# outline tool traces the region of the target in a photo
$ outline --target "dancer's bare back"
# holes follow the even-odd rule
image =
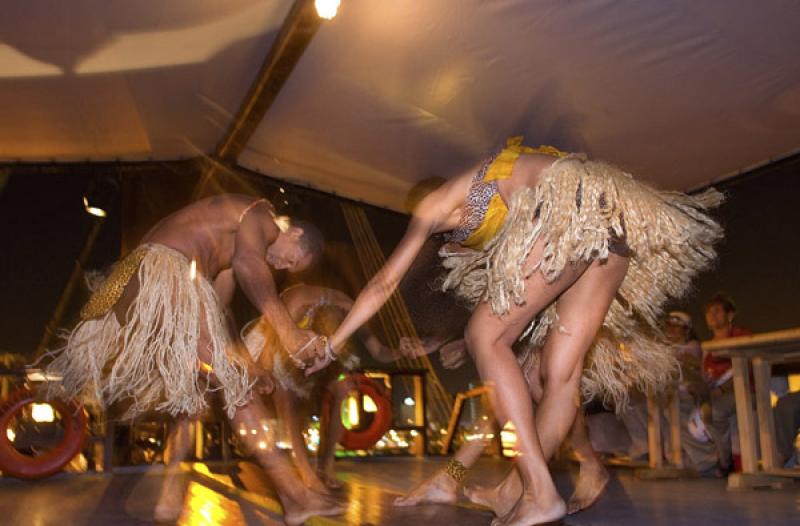
[[[184,254],[188,259],[196,262],[198,272],[212,282],[221,272],[232,268],[235,255],[243,251],[239,243],[246,244],[248,251],[260,252],[262,261],[268,246],[278,238],[279,230],[272,218],[272,205],[264,200],[248,210],[259,198],[235,194],[227,194],[207,198],[191,204],[166,217],[153,227],[143,238],[142,243],[156,243],[170,247]]]

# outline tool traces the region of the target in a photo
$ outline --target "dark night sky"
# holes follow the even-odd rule
[[[716,213],[726,228],[726,241],[721,245],[719,263],[697,281],[694,293],[679,305],[691,313],[701,336],[707,335],[701,313],[701,301],[718,291],[725,291],[735,299],[739,308],[738,323],[759,332],[800,326],[800,249],[797,232],[800,227],[800,206],[796,195],[800,192],[800,158],[795,158],[717,186],[728,194],[728,202]],[[0,262],[0,350],[31,354],[34,349],[66,283],[67,278],[94,219],[83,211],[81,199],[93,177],[92,173],[56,174],[14,174],[14,170],[0,191],[0,236],[2,251]],[[121,224],[118,202],[92,254],[89,267],[102,267],[111,263],[119,251]],[[389,251],[404,229],[405,216],[370,208],[370,221],[382,223],[384,251]],[[467,379],[474,378],[474,370],[469,370],[444,380],[448,387],[464,388]],[[64,324],[74,321],[77,306],[86,296],[80,289]],[[342,229],[343,223],[338,219],[324,221],[326,230]],[[306,199],[331,206],[331,199],[306,193]]]

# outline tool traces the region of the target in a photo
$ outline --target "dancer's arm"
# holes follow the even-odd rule
[[[232,266],[237,281],[250,301],[271,324],[284,346],[291,356],[308,341],[315,333],[297,328],[279,295],[271,272],[266,260],[266,252],[269,245],[277,239],[279,232],[268,211],[256,208],[246,215],[237,233]]]
[[[395,290],[415,259],[425,242],[432,234],[453,228],[454,214],[461,205],[469,185],[469,175],[465,174],[452,180],[430,194],[420,202],[416,209],[404,236],[381,269],[372,278],[361,292],[345,319],[336,331],[329,339],[329,343],[335,352],[354,332],[371,318],[384,304]],[[329,363],[326,359],[315,363],[309,373],[323,368]]]

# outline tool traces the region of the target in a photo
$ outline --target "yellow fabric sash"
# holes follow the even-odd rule
[[[496,180],[509,179],[512,175],[514,165],[521,154],[544,154],[560,158],[569,155],[551,146],[528,147],[522,144],[523,136],[516,136],[508,139],[506,147],[499,153],[488,169],[482,182],[486,183]],[[467,247],[474,249],[481,249],[493,238],[503,225],[508,211],[508,207],[499,193],[494,194],[489,203],[483,218],[480,224],[462,244]]]

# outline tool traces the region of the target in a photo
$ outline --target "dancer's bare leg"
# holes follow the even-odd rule
[[[606,262],[594,262],[590,265],[569,265],[558,280],[547,284],[538,272],[526,281],[526,302],[501,318],[493,315],[489,305],[481,304],[476,310],[467,329],[468,341],[482,377],[486,383],[493,386],[498,406],[509,416],[517,431],[520,457],[516,460],[524,491],[513,509],[496,523],[510,525],[534,524],[561,518],[567,509],[556,491],[546,466],[546,461],[565,437],[573,423],[577,409],[576,402],[583,358],[627,270],[628,260],[612,254]],[[510,345],[533,316],[558,297],[558,308],[561,323],[568,331],[552,331],[543,349],[542,366],[544,389],[541,405],[537,410],[534,429],[530,396],[523,396],[524,380],[510,350]],[[535,247],[528,259],[540,257]]]
[[[305,443],[301,430],[301,426],[296,409],[300,403],[298,398],[277,383],[273,395],[274,403],[280,424],[286,427],[291,440],[293,461],[303,483],[308,487],[319,493],[328,493],[327,489],[323,483],[317,476],[309,461]]]
[[[170,429],[166,440],[165,457],[165,476],[161,489],[159,499],[154,511],[154,518],[156,522],[172,522],[177,520],[182,510],[185,493],[185,489],[182,485],[180,463],[188,458],[192,443],[190,435],[190,422],[188,418],[181,417],[170,425]]]
[[[340,416],[340,407],[353,387],[353,383],[348,378],[343,381],[332,380],[326,388],[331,392],[333,400],[330,406],[330,413],[320,420],[325,423],[320,435],[321,439],[319,453],[317,459],[317,468],[319,476],[327,487],[334,489],[342,487],[342,483],[337,478],[334,470],[336,446],[344,434],[344,428]]]
[[[286,455],[273,446],[274,434],[263,429],[267,420],[267,413],[259,400],[253,399],[237,410],[232,421],[234,429],[247,431],[239,434],[270,479],[275,488],[284,511],[284,520],[290,526],[300,525],[312,516],[319,515],[325,516],[341,514],[344,510],[342,506],[328,496],[323,495],[308,488],[301,481]]]
[[[576,513],[594,504],[603,492],[610,478],[608,472],[591,446],[583,412],[578,410],[570,431],[570,441],[579,463],[579,474],[575,489],[568,503],[568,514]],[[502,516],[509,512],[519,498],[522,492],[522,482],[516,469],[512,469],[499,485],[491,486],[471,486],[464,489],[465,495],[474,503],[491,508],[497,516]],[[543,394],[538,363],[530,372],[528,380],[534,402],[539,405]],[[557,447],[543,444],[542,447],[549,461]]]
[[[568,502],[568,514],[574,514],[593,505],[603,493],[610,479],[610,475],[591,445],[583,411],[579,409],[570,432],[570,442],[579,463],[579,473],[574,491]]]
[[[302,482],[287,456],[274,446],[274,429],[270,429],[270,417],[259,397],[254,395],[246,404],[238,407],[231,421],[233,428],[266,473],[275,489],[279,500],[284,510],[284,520],[288,526],[302,525],[308,518],[316,515],[325,516],[341,514],[345,508],[328,496],[320,494],[306,487]],[[198,346],[198,356],[204,362],[211,363],[210,346],[206,323],[201,323],[200,336]],[[210,380],[214,382],[213,373]]]
[[[465,338],[475,361],[482,380],[490,389],[490,397],[497,413],[505,415],[513,424],[517,434],[517,448],[520,454],[515,461],[522,480],[523,492],[511,512],[497,523],[501,524],[527,526],[533,524],[544,523],[562,518],[566,512],[566,505],[559,495],[548,470],[547,463],[536,428],[533,406],[527,383],[510,347],[533,317],[572,285],[586,269],[586,264],[567,266],[561,276],[552,283],[547,283],[539,272],[535,273],[526,280],[525,303],[513,306],[508,313],[500,317],[493,313],[490,304],[480,303],[473,313],[465,332]],[[541,258],[542,248],[541,243],[534,246],[526,264],[531,265]]]
[[[397,498],[394,502],[394,506],[412,506],[424,503],[455,503],[458,498],[458,489],[459,483],[452,477],[443,468],[405,496]],[[475,439],[466,442],[460,447],[453,457],[467,468],[472,467],[490,441],[482,439]],[[483,431],[484,435],[492,431]]]

